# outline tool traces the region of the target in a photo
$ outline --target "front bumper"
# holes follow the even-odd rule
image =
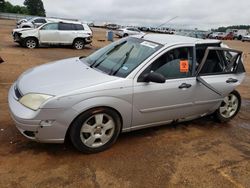
[[[12,33],[12,34],[14,42],[15,42],[19,43],[23,41],[22,36],[21,38],[21,33],[13,32]]]
[[[15,123],[17,128],[23,135],[29,139],[39,142],[48,143],[63,143],[66,135],[67,130],[72,120],[72,117],[74,117],[78,114],[72,109],[68,110],[62,109],[40,109],[36,111],[30,110],[32,109],[27,108],[20,103],[15,95],[14,84],[10,89],[8,96],[8,101],[11,115]],[[43,122],[50,122],[46,124]]]

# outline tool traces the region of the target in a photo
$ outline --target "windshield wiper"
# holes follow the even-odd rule
[[[126,53],[124,57],[126,58],[122,61],[122,63],[121,64],[115,72],[114,70],[117,65],[119,65],[120,62],[117,63],[111,70],[109,74],[110,75],[116,75],[117,73],[123,66],[127,61],[129,57],[129,56],[131,53],[134,47],[133,45],[127,53]],[[122,57],[121,59],[123,59]]]
[[[91,68],[96,67],[97,67],[105,60],[107,60],[105,59],[109,56],[108,55],[117,50],[119,50],[120,47],[128,41],[123,41],[123,42],[114,46],[111,50],[106,53],[103,54],[90,65]],[[98,64],[96,64],[99,59],[101,58],[104,57]]]

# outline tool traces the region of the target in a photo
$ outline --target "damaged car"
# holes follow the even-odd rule
[[[93,153],[99,152],[109,148],[115,143],[120,133],[127,132],[144,128],[191,120],[212,114],[220,122],[227,122],[237,115],[241,106],[241,96],[235,89],[241,84],[245,76],[245,71],[242,59],[242,52],[225,47],[219,40],[208,40],[179,36],[156,34],[146,34],[148,35],[126,37],[100,49],[87,57],[79,57],[67,59],[47,64],[28,70],[22,74],[9,90],[8,100],[11,113],[17,128],[25,137],[35,141],[47,143],[63,143],[67,136],[80,152]]]

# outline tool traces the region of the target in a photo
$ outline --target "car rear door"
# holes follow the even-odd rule
[[[197,108],[198,110],[206,112],[208,110],[213,111],[218,108],[223,99],[227,96],[243,81],[245,74],[245,70],[242,61],[242,52],[234,50],[228,48],[214,47],[208,47],[206,51],[202,61],[198,67],[196,72],[197,80],[198,84],[197,85],[196,91],[194,95],[195,103],[194,101],[195,106],[201,106],[201,108]]]
[[[197,83],[196,78],[193,74],[193,68],[194,61],[193,54],[194,46],[190,45],[173,47],[163,53],[143,70],[139,74],[141,76],[136,77],[134,81],[133,107],[133,112],[132,129],[140,128],[167,123],[175,120],[193,116],[196,112],[192,111],[193,101],[193,97]],[[150,72],[155,72],[163,75],[166,79],[165,83],[144,82],[142,78]]]
[[[60,43],[63,44],[72,44],[74,39],[76,38],[77,34],[77,32],[75,28],[74,24],[68,23],[59,23],[60,39]]]
[[[40,43],[53,44],[58,44],[60,40],[58,28],[58,23],[49,23],[45,25],[41,28],[40,27],[39,33],[39,37]]]

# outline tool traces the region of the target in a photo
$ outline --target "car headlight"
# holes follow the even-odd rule
[[[26,94],[28,95],[24,95],[19,101],[20,103],[29,108],[33,110],[38,110],[41,105],[50,98],[54,96],[42,94]]]

